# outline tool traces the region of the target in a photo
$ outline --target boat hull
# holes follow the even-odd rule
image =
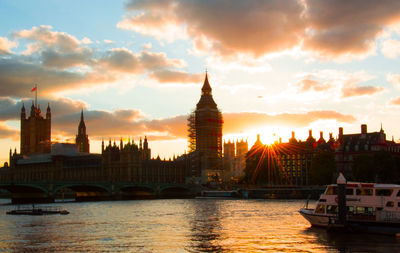
[[[305,209],[301,208],[299,212],[312,226],[323,227],[328,227],[329,223],[330,216],[328,216],[324,214],[315,214],[313,209]]]

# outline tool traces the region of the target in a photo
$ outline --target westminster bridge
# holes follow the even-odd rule
[[[9,182],[0,182],[0,189],[8,191],[13,203],[50,203],[55,201],[55,199],[74,199],[78,201],[107,200],[138,199],[165,198],[183,198],[195,196],[195,189],[189,185],[180,183],[149,183],[127,182],[96,182],[90,181],[86,182],[66,181],[55,181],[51,182],[47,181],[17,182],[11,181]]]
[[[94,154],[57,155],[51,154],[41,154],[29,157],[25,157],[17,154],[10,155],[10,165],[0,168],[0,188],[5,195],[11,196],[13,203],[32,202],[52,202],[59,198],[74,199],[78,201],[97,200],[132,199],[151,198],[186,197],[193,196],[195,192],[193,185],[186,184],[186,178],[188,177],[186,159],[175,160],[143,159],[138,152]]]

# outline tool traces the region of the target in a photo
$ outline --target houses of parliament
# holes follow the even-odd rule
[[[240,146],[240,157],[236,163],[235,147],[230,143],[225,143],[224,146],[227,151],[223,160],[222,128],[223,124],[222,114],[219,110],[212,96],[212,90],[207,73],[201,90],[201,96],[194,112],[190,114],[188,120],[189,144],[190,152],[168,160],[162,160],[158,157],[151,159],[151,150],[146,136],[138,141],[131,140],[123,142],[122,137],[118,144],[115,140],[102,141],[101,154],[90,153],[90,144],[82,109],[74,143],[51,143],[51,109],[49,103],[44,118],[39,105],[32,103],[28,117],[24,104],[21,111],[20,153],[10,151],[9,163],[0,169],[0,178],[7,178],[21,181],[50,180],[113,181],[117,182],[166,183],[187,183],[206,184],[210,182],[224,182],[229,181],[238,165],[244,166],[244,155],[247,151],[247,143]]]

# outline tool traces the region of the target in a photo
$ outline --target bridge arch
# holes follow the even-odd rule
[[[71,183],[67,184],[63,184],[56,187],[55,186],[54,193],[56,193],[61,190],[67,188],[77,192],[82,191],[91,191],[98,192],[111,193],[110,189],[102,185],[97,184],[83,183]]]
[[[33,184],[29,184],[20,183],[16,184],[1,184],[0,187],[2,189],[4,189],[10,192],[11,193],[25,193],[29,192],[38,193],[48,193],[48,189],[47,188],[40,185]]]
[[[160,193],[159,191],[160,197],[169,198],[185,198],[190,197],[193,195],[191,191],[188,187],[180,185],[167,185],[165,186],[160,188]]]

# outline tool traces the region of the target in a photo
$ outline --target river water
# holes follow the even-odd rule
[[[108,201],[104,202],[68,203],[54,204],[70,211],[70,215],[26,216],[7,215],[4,213],[14,207],[9,205],[0,205],[0,251],[9,252],[400,252],[400,239],[391,236],[339,234],[331,234],[322,229],[313,228],[296,212],[304,205],[304,201],[292,200],[228,200],[206,199],[165,199],[159,200]]]

